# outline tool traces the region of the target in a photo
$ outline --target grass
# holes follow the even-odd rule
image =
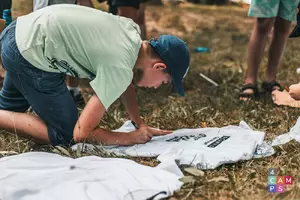
[[[165,6],[148,6],[147,11],[148,36],[154,37],[164,33],[170,33],[181,37],[186,40],[191,50],[191,68],[185,81],[186,95],[183,99],[172,93],[171,87],[162,87],[157,91],[149,89],[138,89],[139,103],[144,120],[152,126],[167,129],[176,129],[186,127],[190,128],[203,126],[214,127],[220,127],[232,124],[237,124],[241,120],[245,120],[254,130],[266,131],[266,139],[271,139],[280,134],[287,132],[295,123],[300,113],[298,109],[275,106],[269,97],[255,102],[240,102],[237,97],[239,88],[243,81],[243,74],[246,68],[247,47],[254,20],[248,17],[246,8],[206,6],[184,4],[179,7]],[[213,170],[205,171],[205,175],[201,177],[194,177],[195,181],[184,185],[171,199],[291,199],[300,199],[300,179],[298,175],[300,164],[300,143],[291,142],[282,146],[276,147],[277,153],[272,157],[225,165]],[[3,155],[33,151],[49,151],[73,157],[79,157],[87,154],[56,149],[50,146],[39,146],[30,141],[18,137],[13,133],[2,131],[0,135],[0,151],[8,151]],[[300,63],[300,59],[298,39],[289,39],[279,70],[278,79],[283,85],[289,85],[298,82],[299,77],[295,72]],[[276,168],[281,175],[294,176],[294,184],[286,188],[286,192],[281,194],[272,194],[267,192],[267,168]],[[118,128],[128,117],[124,111],[124,107],[117,101],[101,121],[100,126],[111,129]],[[140,163],[152,166],[157,164],[156,159],[131,158]],[[193,53],[193,48],[198,46],[206,46],[211,48],[211,53]],[[199,76],[199,73],[203,73],[220,84],[218,88],[214,86]],[[259,74],[259,82],[263,81],[267,57],[264,57]],[[94,153],[100,156],[114,156],[105,154],[100,150]],[[86,98],[90,95],[88,87],[85,91]],[[97,7],[105,9],[105,5],[97,5]],[[218,181],[217,177],[224,177]]]

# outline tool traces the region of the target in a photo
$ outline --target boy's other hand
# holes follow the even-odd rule
[[[300,84],[298,83],[299,84],[294,84],[289,87],[289,93],[292,98],[296,100],[300,100]]]
[[[294,107],[300,107],[300,101],[298,101],[292,98],[288,91],[285,90],[281,92],[281,91],[276,90],[272,92],[273,100],[275,104],[280,105],[284,105]]]
[[[132,144],[143,144],[151,140],[153,135],[146,126],[142,127],[141,127],[135,131],[132,132]]]

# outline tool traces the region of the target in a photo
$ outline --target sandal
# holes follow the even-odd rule
[[[239,96],[240,100],[242,98],[248,99],[246,100],[250,100],[257,99],[259,95],[258,88],[257,84],[255,84],[249,83],[251,84],[246,84],[242,86]],[[247,90],[249,89],[253,90],[253,93],[245,93],[246,89]]]
[[[262,85],[262,89],[263,89],[265,93],[271,93],[275,90],[283,91],[283,87],[276,81],[272,81],[270,82],[263,82]]]

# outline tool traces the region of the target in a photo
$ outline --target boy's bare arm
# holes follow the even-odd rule
[[[100,143],[106,145],[130,145],[138,143],[144,143],[148,141],[152,138],[152,132],[146,128],[144,128],[128,133],[118,132],[114,132],[106,130],[101,128],[97,128],[97,127],[103,116],[105,112],[105,108],[97,96],[93,95],[87,104],[82,112],[78,121],[74,129],[74,140],[77,142],[84,142],[86,141],[90,143],[98,144]]]
[[[97,127],[103,116],[105,112],[105,109],[99,98],[94,94],[90,99],[82,112],[78,121],[75,126],[74,131],[74,138],[75,142],[84,142],[86,141],[90,143],[98,144],[100,143],[106,145],[129,145],[145,143],[151,140],[152,136],[163,135],[171,133],[172,132],[168,131],[154,129],[144,124],[141,125],[138,130],[133,131],[129,133],[119,132],[114,132],[106,130],[101,128],[97,128]]]
[[[140,116],[137,99],[136,96],[136,92],[133,84],[130,84],[124,93],[122,94],[121,98],[124,105],[129,115],[130,119],[138,124],[138,126],[140,126],[144,123],[141,118]]]
[[[162,130],[158,129],[154,129],[150,127],[146,124],[143,121],[140,116],[138,105],[135,88],[134,88],[133,84],[130,84],[126,90],[121,96],[123,104],[124,104],[127,111],[130,117],[130,119],[137,123],[140,128],[144,128],[151,132],[154,135],[162,135],[171,133],[173,131]]]

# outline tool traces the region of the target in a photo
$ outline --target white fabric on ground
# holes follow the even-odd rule
[[[176,164],[171,162],[155,167],[144,166],[128,159],[106,158],[91,156],[74,159],[54,154],[39,152],[32,152],[14,156],[4,157],[0,159],[0,199],[5,200],[66,200],[70,199],[75,200],[129,200],[152,199],[160,199],[172,195],[174,191],[180,189],[182,183],[178,180],[183,176]]]
[[[263,143],[258,145],[256,150],[253,156],[253,158],[259,158],[268,157],[276,153],[276,152],[272,146],[271,143],[273,142],[269,141],[263,141]]]
[[[258,145],[257,149],[254,155],[255,158],[267,157],[272,155],[275,154],[275,150],[272,148],[275,146],[282,145],[287,143],[291,141],[292,140],[296,140],[294,141],[300,142],[300,117],[299,117],[294,127],[292,127],[288,133],[282,134],[278,136],[274,139],[271,141],[264,141],[262,144]]]
[[[272,146],[276,146],[280,145],[285,144],[290,141],[294,139],[295,140],[298,142],[300,142],[300,117],[299,117],[294,127],[292,127],[288,133],[277,136],[272,142]]]
[[[212,169],[217,167],[222,164],[229,163],[233,163],[242,160],[248,160],[252,158],[258,144],[262,144],[264,137],[264,132],[253,131],[246,123],[242,121],[239,126],[230,126],[218,128],[179,129],[173,132],[172,134],[163,136],[153,137],[152,140],[145,144],[140,144],[127,147],[121,146],[115,146],[105,147],[105,149],[118,155],[134,156],[141,157],[154,157],[158,156],[158,160],[162,162],[176,161],[179,165],[190,165],[202,169]],[[121,128],[116,130],[117,131],[128,132],[136,129],[128,120]],[[78,144],[72,147],[75,150],[82,147],[84,151],[92,151],[95,146],[87,144],[86,145]]]

